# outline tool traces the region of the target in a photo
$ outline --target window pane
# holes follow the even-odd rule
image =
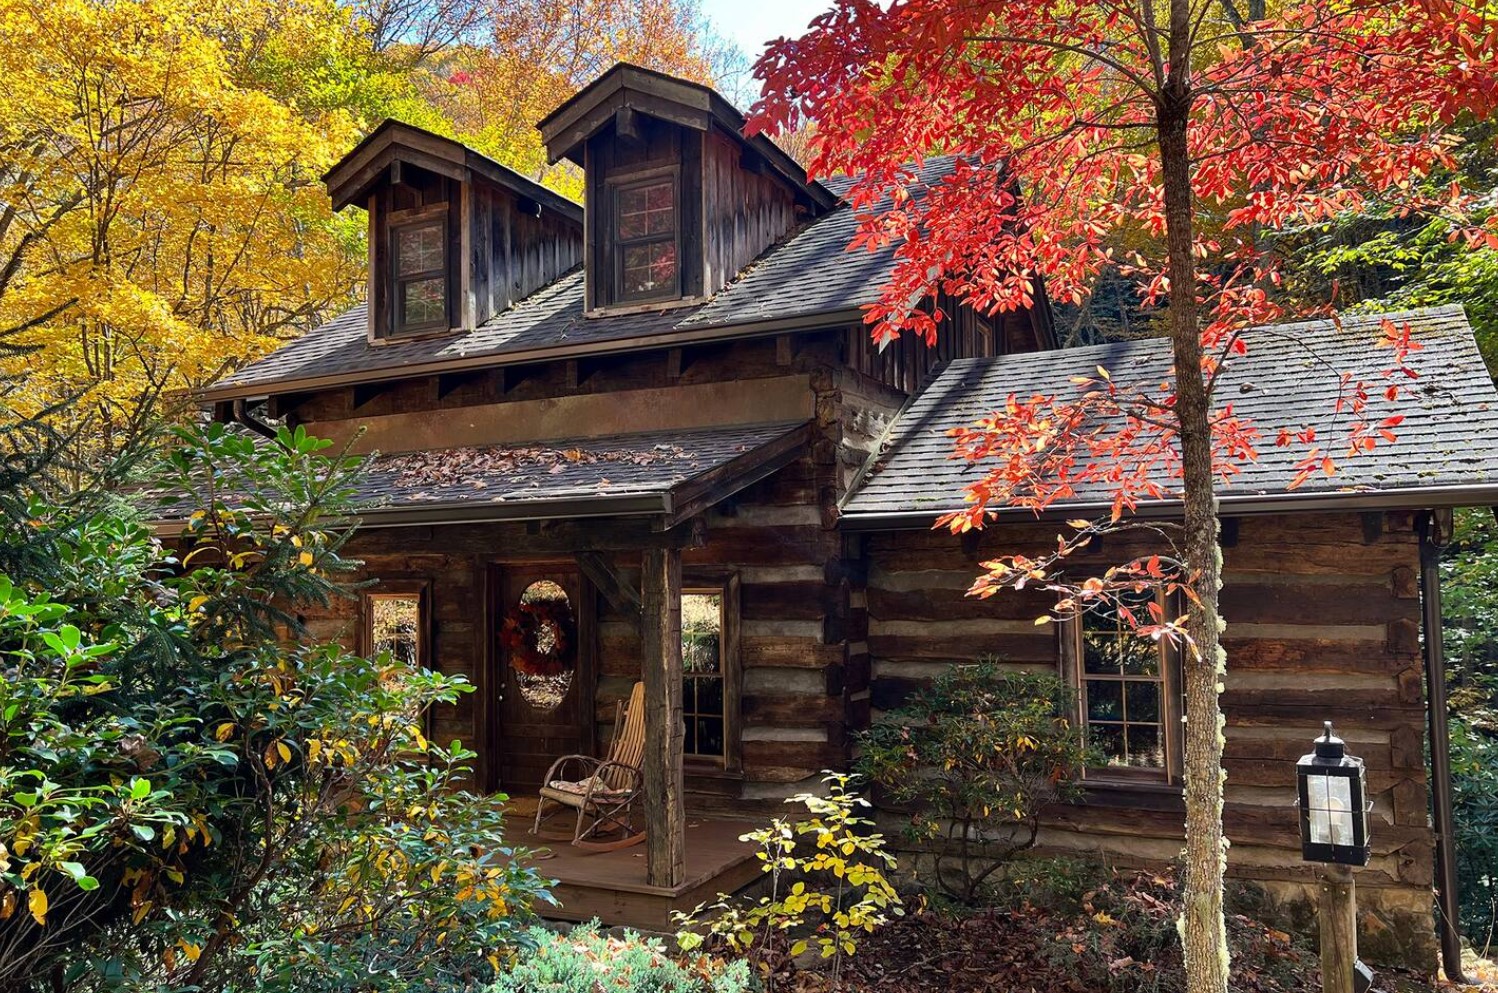
[[[1127,729],[1128,765],[1136,767],[1163,768],[1165,764],[1163,741],[1158,725],[1143,725],[1130,723]]]
[[[696,721],[696,743],[695,754],[718,757],[724,753],[724,720],[720,717],[698,717]]]
[[[370,614],[371,654],[377,655],[388,653],[397,661],[413,666],[420,663],[420,599],[417,595],[406,596],[371,596],[368,600]]]
[[[1116,638],[1113,634],[1088,632],[1083,637],[1084,668],[1087,673],[1094,674],[1110,673],[1115,674],[1120,673],[1120,665],[1115,652]]]
[[[685,720],[683,751],[686,755],[698,754],[698,741],[696,731],[696,721],[690,717]]]
[[[722,627],[722,595],[688,593],[681,596],[681,616],[682,646],[684,670],[689,673],[718,673]]]
[[[626,297],[644,296],[669,291],[674,288],[677,269],[676,249],[673,242],[662,241],[624,247],[623,254],[622,294]]]
[[[714,677],[694,680],[697,687],[697,703],[696,712],[704,714],[721,715],[724,711],[723,684],[722,679]]]
[[[626,188],[618,191],[618,238],[626,240],[645,237],[653,235],[674,233],[674,184],[670,179],[657,183]]]
[[[683,711],[688,714],[695,713],[697,709],[697,705],[696,689],[697,681],[690,678],[683,678]]]
[[[1089,742],[1102,753],[1105,765],[1114,766],[1126,764],[1126,755],[1124,743],[1124,731],[1121,725],[1095,724],[1088,727]]]
[[[1089,720],[1119,721],[1123,719],[1122,700],[1123,683],[1115,681],[1105,681],[1089,680],[1087,686],[1087,711]]]
[[[441,223],[400,229],[396,233],[396,243],[397,275],[406,275],[440,270],[444,268],[443,253],[443,228]]]
[[[1132,681],[1127,684],[1127,719],[1131,722],[1160,722],[1159,701],[1160,685],[1153,681]]]
[[[408,326],[413,326],[442,322],[445,317],[445,279],[440,277],[403,283],[402,288],[403,301],[402,312],[402,324]]]
[[[1159,647],[1153,640],[1139,637],[1131,633],[1122,633],[1115,643],[1115,651],[1122,665],[1123,672],[1132,675],[1154,676],[1158,674],[1159,656]]]

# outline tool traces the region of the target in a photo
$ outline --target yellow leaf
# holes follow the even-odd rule
[[[233,734],[235,726],[232,722],[224,722],[219,725],[215,732],[215,736],[216,740],[223,742],[227,741]]]
[[[283,762],[290,762],[292,757],[292,753],[289,747],[283,741],[277,741],[275,746],[280,757]]]
[[[1034,621],[1034,626],[1043,626],[1051,622],[1052,618],[1048,616],[1039,616]]]
[[[43,890],[37,888],[30,891],[27,902],[29,912],[38,925],[45,925],[49,902],[46,894]]]
[[[298,557],[299,563],[304,566],[310,566],[313,564],[314,558],[311,552],[305,551],[301,551]]]

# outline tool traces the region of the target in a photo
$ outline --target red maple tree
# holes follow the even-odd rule
[[[1011,396],[1003,408],[956,435],[957,454],[984,465],[984,478],[969,488],[967,509],[939,522],[958,531],[979,527],[999,505],[1043,509],[1088,487],[1111,493],[1113,513],[1098,521],[1077,521],[1049,555],[996,558],[973,586],[977,596],[1014,586],[1050,584],[1066,613],[1159,586],[1185,594],[1185,617],[1134,617],[1141,635],[1177,637],[1184,645],[1186,829],[1183,936],[1190,993],[1224,993],[1229,970],[1223,920],[1222,741],[1217,488],[1268,444],[1300,447],[1297,483],[1393,436],[1413,342],[1406,327],[1383,327],[1389,375],[1369,382],[1343,377],[1338,436],[1320,437],[1314,425],[1266,438],[1212,393],[1223,360],[1246,351],[1245,329],[1283,316],[1274,257],[1264,235],[1370,207],[1449,214],[1454,236],[1498,246],[1494,232],[1468,223],[1466,191],[1433,181],[1453,165],[1454,127],[1464,115],[1487,115],[1498,101],[1498,27],[1482,0],[1339,0],[1333,3],[1220,0],[893,0],[839,0],[800,38],[773,42],[755,68],[765,85],[750,126],[775,134],[814,121],[810,173],[856,175],[847,197],[864,216],[854,247],[896,245],[896,267],[867,320],[877,342],[908,332],[935,339],[945,316],[933,303],[940,291],[989,313],[1031,306],[1040,278],[1053,299],[1080,301],[1105,265],[1138,279],[1144,304],[1162,306],[1174,367],[1166,382],[1119,383],[1103,368],[1068,395]],[[1082,582],[1057,578],[1056,565],[1098,532],[1143,526],[1129,515],[1141,499],[1179,499],[1182,519],[1167,529],[1173,553],[1124,563]],[[922,160],[938,153],[958,156],[950,175],[920,195],[912,195]]]

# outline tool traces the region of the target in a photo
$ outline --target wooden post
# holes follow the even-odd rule
[[[1357,959],[1356,934],[1356,905],[1354,877],[1350,866],[1338,864],[1323,865],[1319,914],[1321,967],[1324,993],[1354,993],[1354,965]]]
[[[682,662],[680,622],[681,582],[680,550],[675,548],[651,548],[644,552],[641,597],[643,676],[645,703],[645,745],[643,765],[646,832],[646,882],[653,886],[675,886],[684,882],[685,854],[684,835],[685,829],[683,763]]]

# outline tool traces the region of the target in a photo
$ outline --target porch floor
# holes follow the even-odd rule
[[[688,815],[685,838],[686,864],[683,884],[675,887],[656,887],[646,884],[645,849],[643,844],[611,852],[587,852],[570,845],[575,820],[569,810],[543,824],[539,836],[532,833],[536,799],[517,798],[507,805],[508,839],[517,846],[552,852],[551,857],[534,862],[537,872],[558,882],[553,891],[561,906],[536,908],[544,918],[581,922],[597,918],[606,926],[622,926],[657,932],[674,932],[671,911],[689,911],[699,903],[712,903],[720,893],[735,893],[762,875],[755,845],[739,841],[740,836],[763,825],[751,822]]]

